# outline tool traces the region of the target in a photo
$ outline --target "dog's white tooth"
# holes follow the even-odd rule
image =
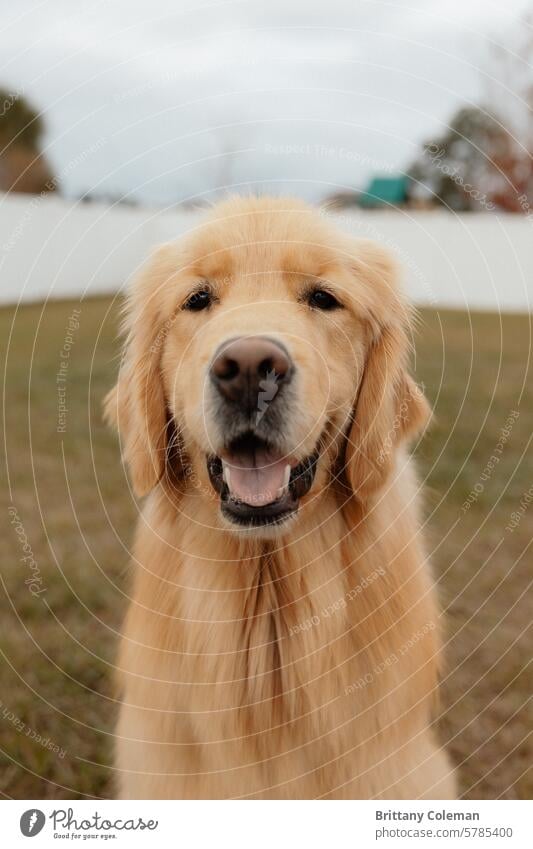
[[[287,464],[284,471],[284,480],[282,486],[278,490],[276,496],[277,498],[281,498],[287,490],[289,482],[291,471],[290,464]]]
[[[230,470],[228,466],[224,463],[223,464],[223,479],[228,487],[228,489],[231,489],[231,481]]]

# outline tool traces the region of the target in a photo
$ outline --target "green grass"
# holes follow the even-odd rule
[[[116,708],[110,675],[127,588],[127,554],[137,510],[126,485],[115,438],[101,423],[100,403],[117,370],[117,311],[107,300],[84,301],[67,369],[66,392],[66,433],[58,433],[57,378],[68,316],[80,304],[58,303],[0,311],[0,342],[7,365],[5,398],[7,477],[4,533],[0,537],[1,588],[0,593],[0,792],[11,798],[104,797],[111,794],[112,732]],[[470,798],[532,798],[533,792],[531,721],[531,644],[533,503],[525,512],[513,533],[505,530],[525,491],[533,484],[530,442],[533,426],[530,317],[424,311],[416,340],[416,373],[435,408],[435,422],[417,451],[425,484],[429,542],[442,604],[446,608],[447,662],[441,707],[440,732],[459,767],[461,791]],[[464,513],[461,507],[479,481],[513,409],[520,413],[477,500]],[[46,590],[34,598],[25,582],[32,573],[15,528],[25,534]]]

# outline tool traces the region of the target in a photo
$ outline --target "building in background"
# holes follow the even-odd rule
[[[396,176],[377,176],[372,178],[367,187],[358,197],[358,205],[368,209],[405,206],[408,202],[408,178],[404,175],[398,175]]]
[[[356,207],[368,210],[382,210],[405,208],[420,208],[427,209],[435,206],[434,200],[428,191],[420,191],[416,183],[406,174],[397,174],[396,175],[376,176],[372,177],[363,191],[343,192],[330,196],[326,204],[331,208],[343,208]]]

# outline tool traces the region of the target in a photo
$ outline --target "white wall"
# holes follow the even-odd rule
[[[85,291],[89,294],[113,293],[125,284],[128,278],[154,245],[169,238],[170,234],[178,235],[191,226],[192,215],[162,213],[158,210],[141,209],[92,203],[71,203],[54,196],[0,195],[0,301],[5,303],[80,296]]]
[[[201,218],[201,213],[141,209],[92,203],[71,203],[54,196],[0,195],[0,303],[11,303],[96,294],[113,293],[122,287],[153,246],[177,237],[194,227]],[[398,212],[358,212],[334,216],[339,225],[356,235],[376,239],[395,251],[405,267],[407,291],[420,304],[502,310],[529,310],[533,301],[533,219],[488,213],[454,216],[442,211],[422,212],[402,211]]]

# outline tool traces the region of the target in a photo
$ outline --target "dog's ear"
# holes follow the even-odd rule
[[[165,283],[176,269],[170,262],[169,246],[163,246],[152,257],[141,272],[126,303],[124,329],[126,340],[117,384],[104,399],[104,418],[119,431],[123,458],[128,466],[134,491],[137,496],[144,496],[154,487],[165,471],[169,425],[169,415],[165,399],[161,368],[161,355],[165,337],[162,298]]]
[[[373,305],[369,307],[367,326],[369,339],[365,363],[354,406],[351,425],[348,433],[345,458],[347,478],[354,494],[363,501],[377,491],[386,481],[393,469],[398,446],[421,432],[429,420],[431,411],[422,391],[408,373],[407,364],[409,349],[410,314],[397,287],[397,268],[387,253],[373,244],[369,252],[364,252],[357,269],[358,276],[364,275],[376,298]]]

